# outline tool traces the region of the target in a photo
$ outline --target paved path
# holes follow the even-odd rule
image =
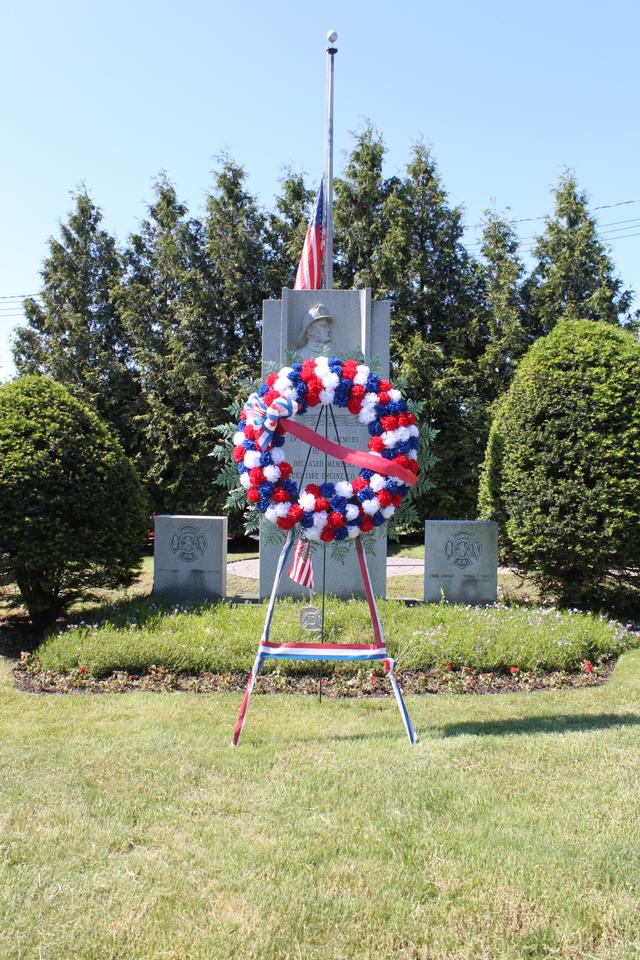
[[[415,575],[424,576],[424,563],[420,558],[390,557],[387,560],[387,577]],[[228,573],[244,578],[259,580],[259,560],[256,558],[228,563]]]

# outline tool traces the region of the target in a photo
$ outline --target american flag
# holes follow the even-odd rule
[[[293,289],[321,289],[321,279],[324,205],[323,194],[323,185],[321,181],[312,213],[310,218]]]
[[[295,546],[292,565],[288,573],[289,578],[303,587],[314,590],[314,580],[311,550],[311,544],[305,539],[298,539]]]

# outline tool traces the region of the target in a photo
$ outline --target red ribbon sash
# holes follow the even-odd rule
[[[381,474],[399,479],[408,486],[413,486],[417,481],[417,476],[408,469],[390,460],[364,452],[350,449],[326,438],[302,424],[291,419],[281,419],[280,422],[286,431],[301,440],[327,454],[350,464]]]

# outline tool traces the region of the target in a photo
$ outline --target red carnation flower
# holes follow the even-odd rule
[[[308,484],[305,489],[305,493],[311,494],[315,497],[320,496],[320,486],[316,484]]]
[[[410,425],[410,420],[409,422],[408,414],[404,413],[398,414],[398,423],[400,427],[406,427]]]
[[[280,479],[284,480],[288,479],[292,472],[292,467],[288,462],[284,461],[278,465],[280,470]]]
[[[257,503],[260,499],[260,494],[257,488],[251,487],[247,492],[247,499],[252,503]]]
[[[389,391],[391,388],[391,382],[385,379],[380,379],[379,384],[379,391]],[[384,401],[387,402],[389,401]]]
[[[362,408],[362,402],[357,399],[351,399],[347,405],[347,410],[354,415],[358,415]]]
[[[319,393],[315,392],[308,392],[305,399],[309,406],[309,407],[313,407],[317,406],[320,401]]]
[[[324,389],[324,385],[321,379],[315,375],[307,382],[308,392],[320,394],[320,392]]]
[[[322,497],[316,497],[315,504],[315,511],[324,511],[328,510],[329,506],[328,500]]]
[[[390,505],[392,501],[391,495],[388,490],[382,489],[377,494],[377,498],[382,508],[386,507]]]
[[[284,425],[280,422],[278,422],[275,432],[281,435],[282,435],[286,432],[285,429]]]
[[[363,515],[363,517],[360,528],[362,533],[366,533],[372,530],[374,526],[373,520],[367,515]]]
[[[392,431],[396,429],[398,425],[398,418],[395,416],[386,416],[381,418],[381,422],[382,426],[385,431]]]
[[[402,502],[402,495],[398,493],[396,493],[391,496],[391,503],[396,507],[400,506]]]
[[[289,512],[289,516],[293,518],[295,523],[299,522],[302,517],[303,513],[302,507],[298,504],[293,504]]]
[[[286,490],[279,486],[277,486],[273,491],[271,498],[274,503],[285,503],[290,502],[290,497]]]
[[[381,404],[385,404],[389,403],[391,398],[390,397],[389,393],[386,391],[382,391],[379,395],[379,403]]]
[[[273,389],[269,389],[262,398],[263,402],[265,403],[267,407],[277,398],[281,396],[277,391]]]
[[[244,434],[246,438],[251,440],[255,439],[255,427],[251,424],[247,424],[244,429]]]
[[[345,518],[341,513],[337,511],[329,512],[328,518],[328,522],[332,527],[337,528],[343,527],[345,524]]]
[[[355,493],[359,492],[368,486],[368,481],[361,477],[357,477],[352,483],[352,487]]]
[[[275,383],[278,378],[278,372],[271,372],[266,378],[266,383],[271,389]]]
[[[277,518],[277,524],[281,529],[286,530],[290,530],[294,526],[296,522],[291,516],[291,514],[286,515],[288,516]]]
[[[414,414],[409,412],[406,416],[408,421],[407,425],[415,425],[416,423],[416,419]]]
[[[306,382],[315,377],[316,373],[316,364],[314,359],[308,359],[303,362],[301,370],[301,378]]]
[[[329,526],[325,526],[320,535],[320,539],[326,542],[332,542],[335,538],[335,533],[333,529]]]
[[[249,472],[250,481],[252,485],[258,487],[265,479],[263,470],[260,468],[252,468]]]
[[[366,389],[364,385],[358,384],[354,384],[351,389],[351,395],[352,399],[363,400],[366,393]]]
[[[245,451],[244,447],[240,446],[236,446],[233,450],[233,458],[236,463],[241,463],[244,459]]]
[[[342,372],[342,377],[346,379],[353,380],[357,373],[357,365],[356,361],[352,360],[346,360],[343,365]]]
[[[380,436],[374,436],[370,438],[368,445],[371,450],[378,452],[382,452],[384,449],[384,442]]]

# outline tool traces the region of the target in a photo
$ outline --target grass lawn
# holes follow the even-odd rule
[[[253,702],[243,742],[235,753],[227,746],[239,704],[237,695],[145,694],[58,697],[22,694],[13,689],[6,660],[0,671],[0,759],[4,780],[0,796],[0,957],[5,960],[209,960],[213,958],[453,960],[546,958],[632,960],[640,956],[640,650],[623,655],[609,684],[587,690],[481,697],[410,697],[409,707],[422,742],[413,750],[407,744],[392,700],[325,701],[279,694]]]

